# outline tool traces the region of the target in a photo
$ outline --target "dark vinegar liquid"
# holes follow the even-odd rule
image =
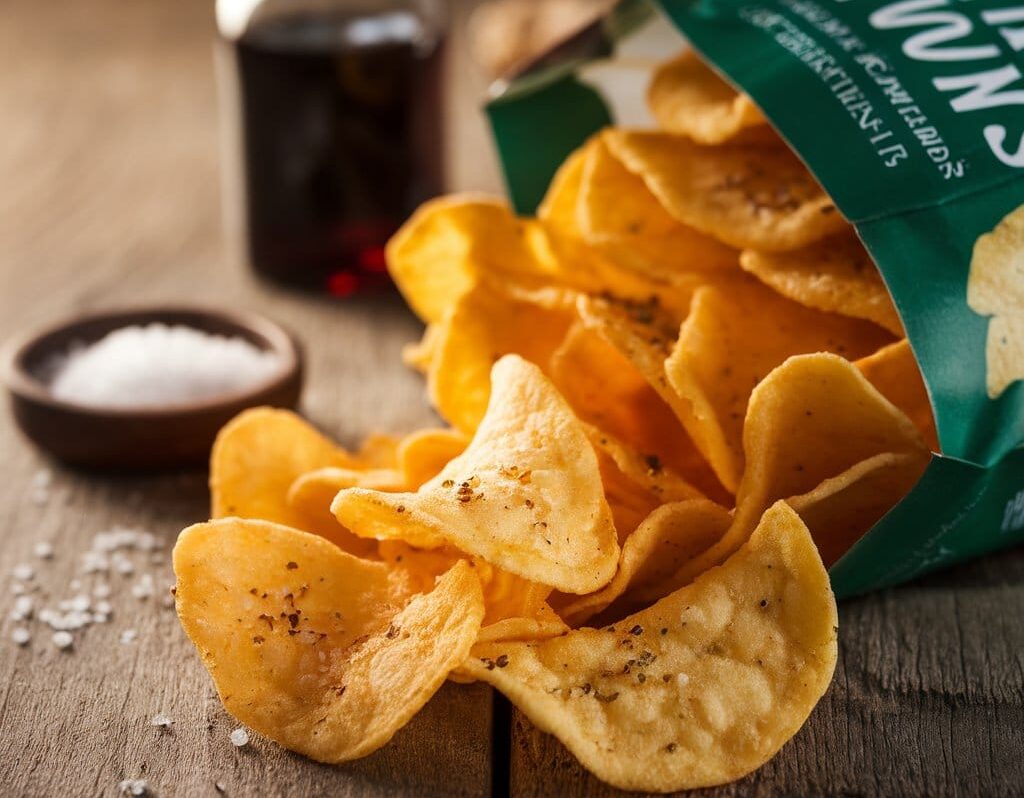
[[[440,122],[440,45],[426,36],[422,22],[410,12],[391,12],[377,16],[291,16],[257,24],[236,43],[247,237],[250,263],[259,274],[278,282],[319,289],[341,296],[390,286],[384,259],[384,243],[419,203],[440,192],[442,176]]]

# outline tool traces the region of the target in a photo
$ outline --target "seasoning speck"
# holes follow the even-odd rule
[[[240,727],[233,730],[229,735],[230,741],[234,746],[240,748],[246,746],[249,741],[249,734],[245,728]]]
[[[293,561],[289,561],[286,565],[287,570],[294,570],[298,568],[298,564],[297,563]]]

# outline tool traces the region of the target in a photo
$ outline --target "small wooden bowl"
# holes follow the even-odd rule
[[[252,313],[186,306],[172,306],[99,313],[80,317],[11,342],[4,355],[4,376],[14,417],[24,434],[39,446],[67,464],[109,468],[161,468],[205,462],[218,430],[238,412],[253,406],[266,405],[290,408],[296,406],[302,385],[303,367],[301,348],[295,338],[274,322]],[[151,323],[178,324],[209,333],[242,337],[260,348],[278,353],[281,363],[278,373],[250,389],[186,405],[163,408],[104,408],[82,405],[55,398],[41,375],[44,364],[55,353],[67,351],[73,343],[93,343],[113,330],[130,325]]]

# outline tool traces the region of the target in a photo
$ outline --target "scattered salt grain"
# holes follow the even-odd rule
[[[30,581],[34,578],[34,570],[30,564],[24,563],[20,563],[13,568],[12,575],[15,579],[23,582]]]
[[[232,744],[237,747],[243,747],[249,743],[249,735],[246,729],[239,727],[232,731],[229,736]]]
[[[10,588],[11,592],[15,595],[21,595],[25,593],[27,589],[22,583],[18,582],[13,582]]]
[[[31,617],[34,603],[32,597],[25,595],[18,596],[11,611],[10,616],[12,620],[19,621],[25,620]]]
[[[26,645],[31,640],[31,635],[28,629],[24,627],[17,627],[12,630],[11,638],[14,643],[20,646]]]
[[[33,550],[35,556],[41,559],[51,559],[54,554],[54,549],[51,543],[44,541],[35,543]]]
[[[37,505],[41,506],[47,504],[49,500],[49,491],[52,480],[52,472],[48,469],[41,469],[33,475],[31,483],[31,491],[32,501]]]
[[[79,591],[82,585],[81,580],[77,579],[73,579],[69,584],[69,588],[73,591]]]
[[[236,392],[266,381],[280,368],[279,357],[241,338],[213,335],[182,325],[151,324],[144,326],[134,325],[115,330],[96,342],[86,346],[80,345],[52,360],[47,369],[53,375],[49,387],[54,397],[86,405],[104,407],[147,407],[180,405]]]
[[[134,796],[145,796],[148,792],[148,782],[143,779],[124,779],[118,785],[120,794]]]
[[[155,593],[155,584],[152,575],[147,573],[142,575],[138,581],[132,585],[131,590],[132,595],[137,599],[142,600],[152,597]]]
[[[95,597],[103,599],[108,598],[111,594],[111,589],[108,583],[104,582],[98,582],[93,588],[92,592]]]
[[[114,570],[120,574],[125,575],[130,575],[134,573],[135,567],[131,560],[119,552],[115,552],[111,560]]]
[[[52,636],[52,643],[58,648],[64,650],[70,648],[73,643],[73,638],[69,631],[57,631]]]
[[[94,605],[94,611],[104,615],[110,615],[113,610],[112,605],[107,600],[101,600]]]
[[[136,640],[138,633],[135,629],[130,628],[122,631],[120,635],[120,643],[124,645],[128,645],[132,643]]]
[[[678,685],[681,687],[685,687],[689,682],[689,676],[684,673],[679,673],[676,677]]]
[[[159,713],[154,715],[150,722],[150,725],[165,729],[169,729],[175,721],[164,713]]]

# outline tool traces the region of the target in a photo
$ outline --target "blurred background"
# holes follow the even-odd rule
[[[251,267],[273,282],[347,295],[384,281],[379,245],[417,202],[441,191],[501,191],[501,180],[482,109],[489,84],[598,16],[606,0],[420,0],[241,2],[133,0],[84,0],[55,7],[26,0],[7,0],[1,35],[0,108],[5,130],[0,146],[0,258],[8,294],[6,328],[11,330],[109,300],[140,302],[178,297],[222,301]],[[364,280],[343,276],[352,270],[371,275]]]

